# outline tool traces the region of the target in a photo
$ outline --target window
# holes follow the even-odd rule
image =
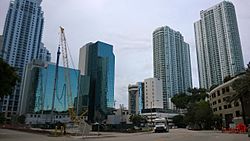
[[[219,97],[220,95],[220,91],[218,89],[217,94]]]
[[[233,104],[235,105],[233,106],[238,107],[239,106],[239,102],[237,102]]]
[[[212,96],[212,98],[216,97],[215,93],[213,93]]]
[[[219,110],[222,110],[222,108],[223,107],[219,106]]]
[[[240,114],[240,111],[236,111],[235,114],[236,112],[236,117],[242,116]]]
[[[220,100],[219,98],[218,103],[221,103],[221,99]]]
[[[226,88],[226,92],[229,92],[230,90],[228,85]]]
[[[216,112],[217,110],[217,108],[214,108],[213,111]]]
[[[225,92],[225,88],[222,88],[222,94],[226,93]]]
[[[227,109],[227,105],[224,105],[224,109]]]
[[[232,108],[231,103],[230,105],[229,103],[228,108]]]

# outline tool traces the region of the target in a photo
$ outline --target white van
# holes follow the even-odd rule
[[[163,118],[156,118],[154,121],[154,126],[155,124],[154,129],[153,131],[156,133],[159,132],[169,132],[168,122],[167,119]]]

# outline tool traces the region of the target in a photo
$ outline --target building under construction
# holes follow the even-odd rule
[[[55,96],[53,104],[53,96],[55,74],[56,64],[48,62],[44,62],[39,60],[34,60],[26,66],[25,73],[25,77],[22,89],[22,97],[20,109],[20,114],[27,114],[27,119],[33,119],[38,124],[42,124],[48,122],[68,122],[70,118],[68,111],[69,107],[67,93],[66,95],[67,90],[66,83],[67,83],[65,79],[64,74],[66,70],[70,73],[70,83],[72,94],[72,99],[74,106],[74,110],[77,111],[79,101],[79,91],[80,71],[75,69],[67,68],[59,66],[58,69],[56,88]],[[53,117],[50,117],[53,105],[54,104],[54,108]]]

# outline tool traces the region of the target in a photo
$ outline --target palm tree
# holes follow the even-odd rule
[[[229,100],[230,103],[239,101],[241,102],[242,110],[242,117],[245,125],[247,125],[246,115],[250,116],[249,109],[250,111],[250,101],[249,103],[250,97],[250,61],[246,70],[245,74],[238,76],[238,78],[233,82],[232,87],[236,92]]]

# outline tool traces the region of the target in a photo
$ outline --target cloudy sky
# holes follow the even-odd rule
[[[89,42],[94,42],[99,40],[113,45],[116,58],[115,93],[116,105],[121,104],[127,105],[127,88],[128,84],[137,82],[153,76],[152,36],[152,32],[159,26],[167,25],[176,30],[180,31],[184,37],[186,42],[190,44],[191,50],[193,86],[198,86],[198,73],[197,66],[193,23],[199,19],[199,12],[221,2],[221,0],[43,0],[42,7],[44,12],[45,22],[43,34],[43,41],[52,54],[52,61],[55,61],[56,49],[59,41],[59,26],[64,26],[68,43],[76,68],[78,64],[79,48]],[[237,15],[240,34],[245,64],[250,61],[250,13],[250,0],[232,0],[236,8]],[[0,34],[2,34],[6,15],[10,0],[0,0]]]

